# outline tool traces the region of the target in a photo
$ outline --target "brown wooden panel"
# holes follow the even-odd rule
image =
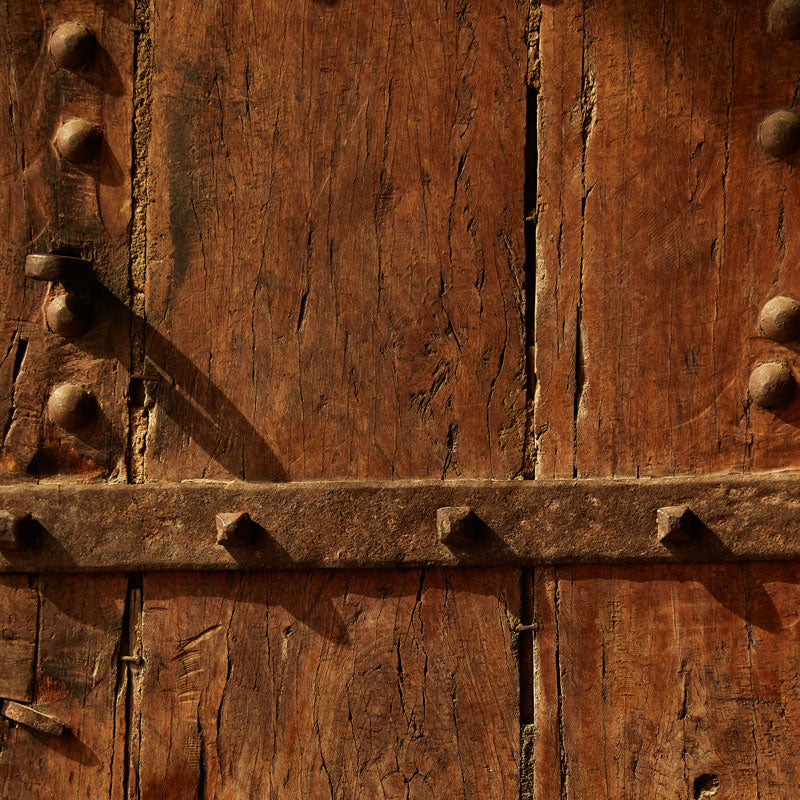
[[[95,322],[90,332],[71,342],[47,331],[42,312],[47,299],[60,288],[24,279],[24,261],[27,252],[59,252],[92,258],[102,283],[123,298],[127,293],[131,182],[132,1],[99,4],[90,0],[65,0],[56,4],[26,0],[6,3],[0,24],[0,102],[6,111],[0,121],[0,137],[6,145],[0,150],[0,202],[4,210],[0,224],[0,355],[0,426],[0,477],[14,478],[68,473],[91,477],[109,475],[119,470],[125,436],[127,375],[118,362],[126,363],[129,339],[127,318],[101,299],[94,303]],[[102,412],[95,423],[75,435],[67,435],[43,419],[44,406],[52,386],[69,380],[90,388],[98,398]],[[100,47],[92,65],[75,72],[59,68],[48,54],[49,37],[61,21],[79,19],[96,31]],[[96,164],[84,170],[59,159],[51,142],[61,122],[80,116],[100,125],[106,142]]]
[[[536,797],[545,800],[555,797],[576,798],[704,797],[718,782],[718,799],[789,796],[800,783],[800,769],[794,756],[799,744],[798,605],[800,598],[800,567],[796,564],[558,568],[537,571],[535,593],[536,726],[539,733],[536,757]]]
[[[32,731],[25,727],[3,725],[0,752],[0,796],[22,800],[40,800],[44,797],[118,798],[117,791],[112,796],[112,770],[115,742],[117,662],[122,630],[125,599],[125,579],[118,575],[98,576],[44,576],[39,583],[41,602],[34,708],[67,724],[70,734],[59,738]]]
[[[518,798],[518,672],[510,628],[519,616],[520,576],[516,570],[474,571],[350,571],[278,572],[254,574],[152,575],[144,580],[141,775],[141,800],[193,800],[203,797],[406,798]]]
[[[525,420],[523,199],[527,4],[518,0],[466,0],[454,5],[390,0],[296,4],[207,2],[193,5],[167,0],[155,4],[149,180],[147,321],[149,359],[169,377],[155,388],[145,459],[148,479],[236,475],[248,478],[513,476],[521,472]]]
[[[31,586],[35,579],[25,575],[0,575],[0,697],[28,702],[33,699],[38,607],[38,595],[36,589]]]
[[[785,223],[800,212],[800,192],[791,165],[765,157],[757,143],[758,124],[767,113],[794,102],[799,45],[765,33],[766,2],[759,0],[679,0],[660,9],[624,0],[544,4],[540,40],[541,84],[539,107],[540,174],[537,279],[537,463],[541,475],[644,475],[783,467],[798,464],[800,398],[776,414],[748,404],[747,377],[755,362],[777,355],[797,365],[793,351],[759,338],[755,323],[761,305],[776,293],[800,294],[800,245]]]

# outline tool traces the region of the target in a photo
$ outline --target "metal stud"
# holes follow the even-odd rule
[[[697,519],[688,504],[664,507],[657,509],[657,524],[659,541],[666,545],[685,543],[696,536],[697,526]]]
[[[753,402],[760,407],[766,409],[775,409],[785,405],[792,399],[796,388],[796,382],[792,372],[784,362],[768,362],[758,365],[751,373],[748,385],[749,394]]]
[[[65,283],[76,283],[88,281],[93,275],[92,263],[83,259],[74,257],[54,254],[31,254],[26,257],[25,268],[26,277],[36,280]]]
[[[759,330],[764,337],[777,342],[788,342],[800,338],[800,303],[793,298],[785,296],[778,296],[769,300],[762,309],[759,316]]]
[[[0,513],[0,549],[15,550],[24,548],[27,544],[25,535],[27,527],[31,520],[30,514],[22,512],[18,512],[3,510]]]
[[[47,404],[47,413],[50,420],[63,429],[69,432],[78,430],[88,424],[97,412],[96,402],[93,396],[83,388],[73,384],[62,384],[52,391]]]
[[[768,28],[769,32],[787,39],[794,40],[800,38],[800,0],[774,0],[768,11]]]
[[[100,151],[103,139],[100,129],[92,123],[84,119],[76,118],[63,123],[56,134],[55,147],[60,156],[71,163],[84,164],[93,160]]]
[[[80,336],[88,329],[90,320],[90,309],[88,301],[79,295],[70,292],[66,292],[53,298],[47,305],[45,316],[48,327],[53,332],[65,338],[71,338]]]
[[[437,533],[440,542],[450,546],[459,546],[468,544],[476,538],[478,519],[471,507],[465,506],[459,507],[442,507],[437,510]]]
[[[85,65],[94,57],[98,43],[94,34],[85,24],[75,21],[70,21],[62,24],[55,30],[50,39],[50,53],[58,65],[66,69],[75,69]]]
[[[254,527],[248,512],[227,512],[216,514],[217,543],[224,546],[237,545],[247,545],[252,543],[254,536]]]
[[[762,121],[759,131],[759,141],[763,151],[776,158],[785,158],[793,154],[800,146],[800,117],[791,110],[779,110],[769,115]]]

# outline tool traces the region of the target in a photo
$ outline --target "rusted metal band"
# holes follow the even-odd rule
[[[0,572],[198,569],[249,569],[307,567],[377,567],[435,565],[499,565],[681,561],[715,561],[800,558],[800,474],[782,473],[753,476],[651,480],[513,481],[306,482],[275,484],[197,482],[135,485],[15,485],[0,487],[0,508],[31,516],[18,548],[0,548]],[[667,536],[655,512],[687,504],[694,516],[688,536]],[[454,525],[464,526],[463,509],[473,509],[469,531],[453,537]],[[444,507],[460,514],[437,514]],[[686,522],[677,516],[674,525]]]

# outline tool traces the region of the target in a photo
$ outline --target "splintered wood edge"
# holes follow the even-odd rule
[[[530,564],[607,563],[792,559],[800,557],[800,472],[757,475],[646,480],[509,481],[464,480],[448,481],[242,483],[195,481],[167,484],[19,484],[0,487],[0,509],[29,513],[33,519],[24,549],[0,551],[0,572],[87,572],[121,570],[307,568],[421,566],[514,566]],[[477,534],[471,542],[447,546],[437,536],[437,508],[469,505],[477,516]],[[691,541],[667,546],[658,540],[657,509],[687,503],[697,519],[698,531]],[[248,511],[254,528],[251,544],[217,544],[215,520],[218,513]]]

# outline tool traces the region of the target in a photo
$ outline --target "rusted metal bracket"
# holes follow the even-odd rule
[[[67,733],[67,727],[64,723],[29,706],[8,699],[0,704],[0,714],[10,720],[43,734],[60,737]]]
[[[0,572],[198,569],[248,569],[310,567],[376,567],[434,565],[500,565],[677,561],[711,561],[800,558],[800,475],[791,472],[762,475],[651,480],[313,482],[266,484],[196,481],[173,484],[120,485],[84,484],[19,484],[0,487],[0,509],[27,521],[22,535],[13,538],[13,547],[0,546]],[[688,506],[692,516],[692,536],[664,535],[665,514],[677,506]],[[471,509],[469,536],[452,534],[466,510]],[[247,519],[247,535],[228,532]],[[462,515],[453,522],[454,509]]]

